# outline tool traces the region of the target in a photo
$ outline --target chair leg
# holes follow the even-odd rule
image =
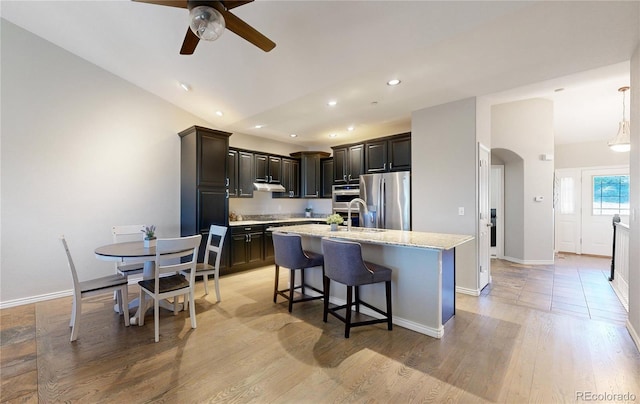
[[[175,317],[178,313],[179,301],[179,295],[175,295],[173,299],[173,313]],[[186,295],[184,295],[184,305],[188,304],[187,303]]]
[[[78,335],[80,319],[79,318],[81,314],[81,296],[77,300],[74,294],[74,301],[72,313],[72,330],[70,340],[72,342],[76,340]]]
[[[76,305],[76,301],[75,292],[73,296],[72,307],[71,317],[70,320],[69,327],[73,327],[73,326],[75,323]]]
[[[124,314],[124,322],[127,327],[130,325],[129,309],[128,304],[128,286],[126,283],[122,288],[119,294],[121,296],[120,300],[122,304],[122,310]]]
[[[301,276],[301,292],[304,296],[305,294],[305,268],[301,268],[300,270]]]
[[[279,265],[276,264],[275,267],[275,282],[273,298],[273,302],[276,303],[278,293],[279,281]]]
[[[352,299],[353,298],[352,293],[352,288],[351,286],[347,286],[347,299],[346,303],[345,330],[345,338],[349,338],[351,321],[352,307],[353,302]]]
[[[216,268],[214,272],[214,281],[216,293],[217,302],[220,302],[221,300],[219,285],[219,268]]]
[[[139,326],[143,326],[144,324],[144,320],[146,309],[145,296],[145,292],[140,288],[139,302],[138,317],[137,321]]]
[[[203,280],[205,292],[205,295],[207,295],[209,294],[208,287],[208,275],[206,274],[203,275]]]
[[[116,295],[116,300],[118,308],[118,314],[123,314],[123,302],[122,289],[121,289],[114,292]]]
[[[354,286],[355,290],[355,310],[358,314],[360,311],[360,303],[359,290],[359,286]]]
[[[159,342],[159,301],[156,297],[154,300],[154,326],[155,338],[155,342]]]
[[[387,309],[387,318],[388,330],[392,330],[393,325],[392,324],[392,309],[391,288],[391,283],[392,282],[389,281],[385,282],[386,295]]]
[[[292,311],[294,294],[295,280],[295,269],[290,269],[290,284],[288,304],[288,310],[291,314]]]
[[[327,277],[323,275],[323,281],[324,297],[323,301],[324,305],[323,316],[323,322],[327,323],[328,313],[329,302],[330,284],[330,279]]]
[[[194,295],[194,290],[190,288],[190,292],[188,293],[190,304],[189,310],[191,322],[191,328],[194,329],[197,327],[196,320],[195,310]],[[185,305],[186,303],[186,299],[187,295],[185,295]]]

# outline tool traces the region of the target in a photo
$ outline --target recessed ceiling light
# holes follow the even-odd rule
[[[350,126],[346,129],[349,131],[353,131],[355,129],[354,126]]]
[[[187,92],[191,90],[191,88],[188,84],[181,82],[179,84],[181,88],[185,91],[187,91]]]
[[[395,86],[401,83],[402,82],[398,79],[392,79],[387,82],[387,85],[391,86]]]
[[[333,106],[337,105],[337,101],[335,100],[332,100],[328,101],[327,105],[329,106]]]
[[[295,134],[290,134],[289,136],[293,138],[297,137],[299,135]]]
[[[223,116],[223,112],[219,110],[215,112],[216,115],[221,117]]]
[[[334,138],[338,135],[334,133],[333,133],[329,135],[329,137]]]
[[[261,124],[257,124],[259,125],[255,125],[254,128],[259,129],[265,126]]]

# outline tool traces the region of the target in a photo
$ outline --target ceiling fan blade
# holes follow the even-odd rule
[[[187,0],[132,0],[135,2],[146,3],[160,5],[175,7],[182,8],[187,8]]]
[[[189,55],[193,54],[197,45],[198,45],[199,39],[193,32],[190,28],[187,28],[187,32],[180,51],[180,54],[185,55]]]
[[[253,0],[221,0],[221,1],[227,10],[229,10],[243,5],[255,1]]]
[[[275,43],[242,20],[233,14],[225,10],[221,7],[216,7],[222,14],[225,20],[226,28],[263,50],[263,51],[268,52],[273,49],[276,45]]]

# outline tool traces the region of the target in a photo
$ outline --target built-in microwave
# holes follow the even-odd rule
[[[349,202],[355,198],[358,198],[360,195],[359,185],[334,185],[332,189],[332,209],[334,213],[348,212],[348,208]],[[357,213],[359,208],[355,205],[353,210]]]

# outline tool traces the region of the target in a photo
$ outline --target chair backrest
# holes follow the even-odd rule
[[[68,265],[70,269],[72,276],[74,288],[74,293],[79,293],[80,289],[79,285],[79,281],[74,263],[72,258],[64,235],[60,235],[60,239],[65,250],[67,257]]]
[[[296,234],[286,233],[281,233],[273,232],[273,240],[275,260],[275,264],[290,269],[299,269],[304,267],[307,263],[308,259],[305,255],[302,247],[301,236]]]
[[[204,257],[204,263],[209,264],[210,252],[214,252],[216,254],[214,267],[219,268],[220,261],[226,233],[228,227],[215,225],[210,225],[209,233],[207,241],[207,245]],[[217,243],[214,242],[214,236],[217,240]]]
[[[325,274],[328,278],[347,285],[359,285],[365,283],[370,283],[372,272],[365,265],[362,256],[360,243],[326,238],[321,239],[324,261]]]
[[[189,269],[190,283],[192,283],[195,276],[198,251],[202,236],[198,234],[199,235],[178,238],[158,239],[156,246],[156,263],[155,268],[156,290],[159,290],[157,283],[161,275],[168,273],[176,273]]]
[[[145,225],[120,225],[112,227],[113,243],[136,241],[140,241],[144,239]]]

